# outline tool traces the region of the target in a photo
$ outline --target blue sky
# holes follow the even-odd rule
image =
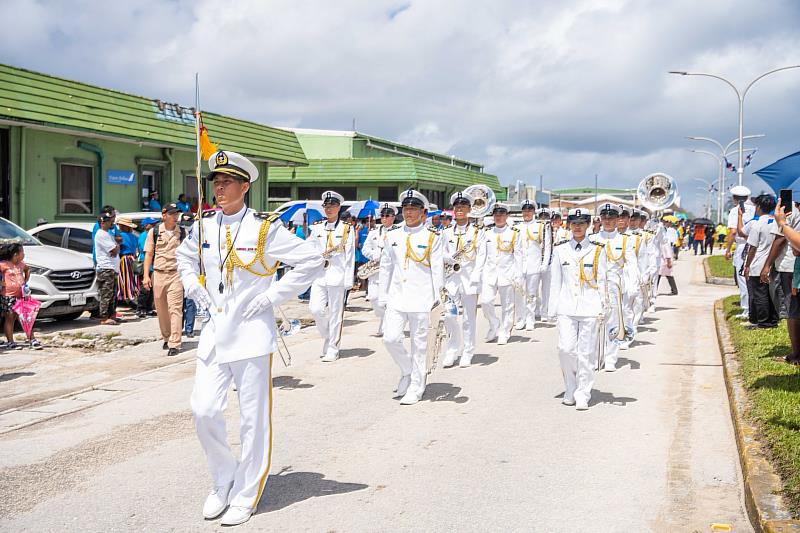
[[[506,184],[519,179],[538,185],[540,173],[546,187],[591,185],[597,172],[602,187],[633,187],[647,174],[661,170],[678,178],[685,206],[698,210],[703,197],[696,179],[716,179],[716,161],[691,153],[688,148],[713,149],[713,145],[685,140],[688,135],[708,136],[726,143],[738,134],[738,102],[732,90],[718,80],[667,75],[669,69],[714,72],[742,85],[770,68],[800,63],[800,3],[791,1],[687,0],[496,1],[230,1],[50,2],[0,0],[0,8],[14,20],[0,35],[0,62],[192,106],[194,72],[200,72],[203,108],[272,125],[349,130],[354,118],[360,131],[482,162]],[[798,149],[800,69],[770,76],[753,87],[745,102],[745,133],[767,134],[752,145],[760,148],[744,180],[757,193],[764,183],[748,173]]]

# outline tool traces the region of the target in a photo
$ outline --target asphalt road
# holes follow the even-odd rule
[[[317,359],[321,343],[311,328],[289,339],[295,364],[287,369],[275,358],[275,440],[272,474],[256,515],[239,530],[300,531],[513,531],[572,532],[711,531],[710,523],[730,524],[734,531],[752,531],[744,510],[741,479],[712,317],[712,302],[733,289],[703,284],[701,263],[687,255],[676,264],[680,297],[660,296],[656,313],[649,316],[634,347],[621,354],[620,371],[598,374],[589,411],[579,412],[560,403],[563,385],[555,348],[556,332],[552,326],[516,335],[506,347],[479,342],[473,368],[437,370],[422,401],[406,408],[390,397],[399,373],[374,332],[377,323],[361,298],[351,302],[358,310],[347,314],[341,360],[327,365]],[[200,507],[211,485],[188,408],[194,363],[190,361],[172,367],[149,386],[68,415],[0,435],[0,529],[10,531],[212,531],[221,529],[218,521],[203,521]],[[238,446],[236,393],[231,393],[228,421],[231,444]],[[487,323],[481,318],[478,329],[481,339]]]

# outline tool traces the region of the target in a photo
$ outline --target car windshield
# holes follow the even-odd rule
[[[19,242],[26,246],[37,246],[42,244],[39,241],[19,227],[12,223],[4,219],[0,218],[0,243],[7,241],[14,241]]]

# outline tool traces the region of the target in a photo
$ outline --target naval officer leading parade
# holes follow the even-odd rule
[[[207,459],[214,486],[203,507],[203,516],[209,520],[223,513],[222,525],[234,525],[246,522],[255,511],[270,470],[272,447],[272,387],[271,364],[277,336],[274,308],[286,300],[303,292],[322,271],[324,261],[314,246],[295,237],[274,218],[261,216],[244,204],[245,195],[258,177],[258,170],[249,160],[234,152],[218,151],[209,160],[210,175],[217,204],[222,209],[196,222],[177,251],[178,269],[188,297],[209,312],[209,319],[204,323],[197,351],[196,373],[191,402],[198,437]],[[237,460],[230,448],[223,414],[231,381],[235,382],[239,399],[241,457]],[[294,268],[278,281],[272,281],[280,261]],[[205,287],[201,277],[203,265],[205,269]]]

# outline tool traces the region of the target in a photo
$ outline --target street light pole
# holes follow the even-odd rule
[[[717,206],[718,214],[716,222],[721,223],[722,211],[724,206],[725,176],[724,167],[722,159],[718,157],[717,159],[719,164],[718,183]],[[716,145],[720,150],[720,154],[723,158],[727,157],[729,151],[731,146],[738,141],[738,137],[734,139],[724,147],[716,140],[708,137],[698,136],[690,136],[686,139],[695,140],[707,141]],[[748,135],[743,137],[743,140],[764,137],[764,134]],[[706,152],[697,152],[700,153],[708,153]]]
[[[718,198],[718,210],[717,221],[719,224],[722,220],[722,212],[724,205],[723,199],[725,190],[724,165],[724,161],[727,156],[731,155],[735,152],[724,153],[720,156],[712,152],[705,150],[700,150],[690,149],[688,150],[694,153],[698,153],[708,155],[714,157],[718,162],[718,179],[719,183]],[[752,152],[756,149],[746,149],[745,152]]]
[[[738,88],[729,80],[721,76],[708,73],[697,73],[682,71],[670,71],[669,74],[676,74],[684,76],[701,76],[714,78],[722,81],[729,85],[735,92],[739,101],[739,124],[738,147],[738,164],[737,169],[738,185],[742,185],[743,179],[744,150],[743,147],[743,124],[744,100],[750,88],[759,80],[771,74],[785,70],[800,68],[800,65],[792,65],[771,70],[762,74],[754,79],[740,92]]]
[[[706,218],[711,219],[711,197],[712,193],[715,189],[713,181],[706,180],[698,178],[695,178],[695,180],[705,184],[706,188],[700,187],[697,188],[707,192],[706,205]]]

